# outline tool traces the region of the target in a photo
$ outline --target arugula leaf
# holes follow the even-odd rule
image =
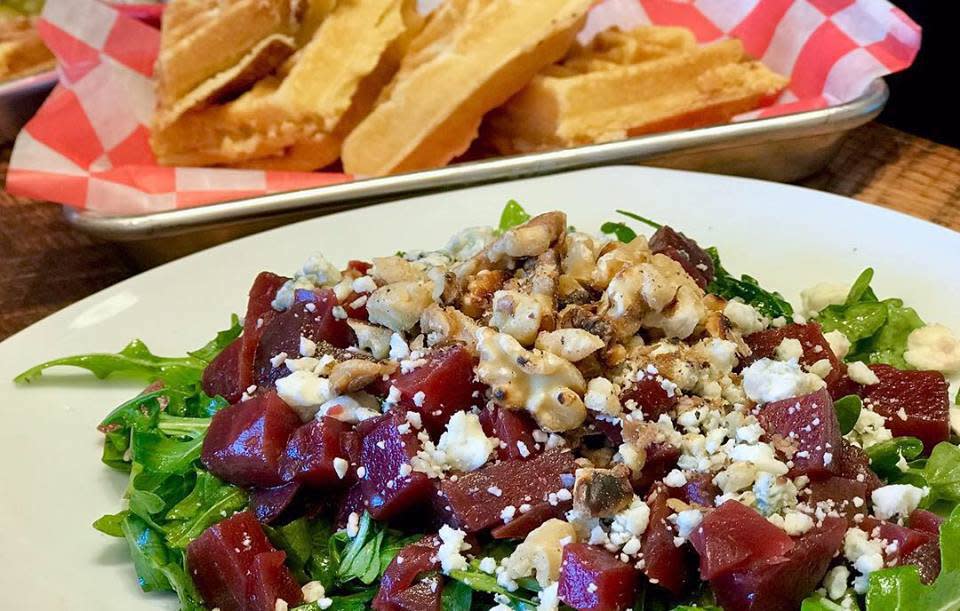
[[[124,537],[122,526],[122,522],[129,512],[123,511],[117,514],[107,514],[102,516],[93,523],[93,527],[99,531],[110,536],[120,538]]]
[[[129,472],[131,467],[128,451],[130,443],[130,433],[125,429],[117,431],[109,431],[105,433],[104,445],[101,458],[101,462],[114,469],[125,472]]]
[[[177,474],[188,470],[194,462],[200,458],[203,441],[203,436],[184,441],[180,441],[156,432],[133,431],[131,447],[133,460],[141,464],[147,472]]]
[[[843,304],[826,306],[815,318],[826,332],[837,330],[844,334],[853,345],[845,360],[849,362],[858,361],[889,364],[901,369],[913,369],[902,356],[906,350],[907,337],[914,330],[925,325],[914,309],[904,306],[902,299],[891,298],[880,301],[870,286],[875,271],[868,267],[855,280]]]
[[[473,590],[463,582],[452,580],[447,583],[444,587],[441,594],[441,607],[442,611],[468,611],[472,608]]]
[[[710,247],[705,250],[714,263],[715,275],[706,291],[729,300],[738,297],[755,308],[762,314],[771,318],[783,317],[790,319],[793,314],[793,307],[777,292],[770,292],[761,288],[757,280],[747,275],[742,275],[740,279],[733,277],[722,265],[716,247]]]
[[[218,332],[214,338],[198,350],[188,352],[189,355],[206,363],[210,362],[217,356],[231,343],[240,336],[243,326],[236,314],[231,314],[231,324],[228,329]]]
[[[512,228],[520,225],[528,221],[531,217],[517,201],[511,199],[506,204],[501,214],[498,227],[496,231],[497,235],[501,235]]]
[[[908,461],[919,457],[923,450],[923,443],[917,438],[904,436],[887,440],[866,448],[865,451],[870,460],[870,467],[879,476],[887,480],[898,478],[901,472],[897,465],[901,456]]]
[[[284,525],[273,527],[263,525],[264,530],[271,542],[278,548],[287,553],[286,562],[300,582],[308,581],[304,569],[312,555],[313,545],[312,535],[309,523],[306,518],[299,518]]]
[[[200,418],[196,417],[172,416],[165,413],[160,413],[156,426],[158,431],[170,436],[188,437],[193,439],[205,436],[206,432],[210,425],[211,421],[210,417],[204,417]]]
[[[645,224],[655,229],[659,229],[663,227],[663,225],[649,219],[628,211],[617,209],[616,212],[622,215]]]
[[[847,395],[834,402],[834,408],[839,421],[841,434],[845,435],[853,429],[860,415],[863,406],[862,401],[857,395]]]
[[[905,608],[914,611],[954,611],[960,608],[960,507],[957,507],[943,523],[940,530],[941,572],[935,581],[929,585],[924,585],[915,566],[901,566],[882,570],[871,573],[866,598],[866,611],[898,611]]]
[[[831,600],[820,593],[816,593],[806,599],[802,602],[801,611],[859,611],[860,608],[856,597],[848,592],[839,603]]]
[[[606,222],[601,225],[601,231],[602,233],[614,235],[620,242],[629,243],[633,241],[637,235],[632,229],[622,222]]]
[[[166,516],[168,523],[166,527],[168,544],[173,548],[184,549],[190,542],[201,534],[206,528],[246,507],[248,498],[246,493],[243,489],[224,483],[208,472],[198,469],[195,485],[191,493],[170,509]]]
[[[142,490],[133,490],[129,496],[129,511],[144,520],[150,527],[158,530],[162,530],[160,526],[155,522],[153,516],[160,513],[166,508],[166,504],[163,498],[153,492]]]
[[[960,448],[948,442],[941,442],[934,448],[923,469],[923,477],[930,488],[930,494],[925,500],[925,504],[930,505],[939,500],[943,500],[956,503],[960,502]]]
[[[465,585],[475,591],[506,597],[509,601],[509,605],[516,609],[534,609],[538,606],[529,598],[525,598],[514,592],[509,591],[498,584],[496,577],[479,570],[478,565],[479,560],[472,560],[468,569],[451,571],[448,576],[452,579]]]
[[[380,551],[384,535],[384,528],[374,523],[368,512],[364,512],[359,524],[357,535],[348,542],[341,557],[337,573],[338,578],[342,583],[355,578],[365,584],[372,584],[381,574]]]
[[[370,608],[369,603],[376,595],[378,588],[368,588],[352,594],[341,596],[331,596],[332,605],[322,610],[317,602],[304,604],[293,608],[292,611],[365,611]]]
[[[132,560],[137,574],[140,586],[143,591],[164,591],[172,589],[170,584],[160,567],[168,562],[167,550],[161,535],[149,527],[146,522],[139,517],[128,513],[121,522],[121,527],[123,534],[127,541]]]
[[[311,556],[305,568],[305,572],[311,580],[320,581],[326,590],[332,589],[335,583],[338,565],[330,550],[334,546],[332,525],[323,519],[316,519],[311,526],[311,533],[312,551]]]

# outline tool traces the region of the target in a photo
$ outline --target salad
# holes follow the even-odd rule
[[[872,611],[960,609],[960,425],[945,376],[960,372],[960,342],[946,327],[926,323],[903,300],[875,295],[869,268],[847,286],[822,284],[802,292],[802,308],[723,267],[718,253],[673,229],[624,210],[624,220],[605,223],[596,236],[570,227],[562,211],[530,216],[517,202],[509,202],[497,227],[466,228],[439,251],[411,251],[337,266],[316,254],[289,278],[262,271],[254,280],[244,314],[204,346],[181,357],[159,357],[137,340],[116,354],[88,354],[49,361],[16,378],[27,383],[52,366],[83,366],[98,377],[137,377],[149,385],[102,420],[103,463],[129,477],[120,510],[93,523],[104,534],[125,540],[141,589],[176,593],[182,609],[231,611],[402,610],[737,610]]]

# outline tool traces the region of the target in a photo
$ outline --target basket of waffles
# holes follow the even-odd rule
[[[700,46],[684,28],[647,26],[630,31],[606,30],[581,45],[577,39],[593,0],[447,0],[429,15],[419,14],[414,0],[172,0],[165,13],[156,72],[158,104],[151,129],[151,145],[160,164],[184,166],[216,166],[309,171],[341,163],[344,171],[357,176],[376,176],[443,166],[473,148],[499,154],[515,154],[618,140],[646,133],[719,123],[775,100],[789,81],[746,56],[741,43],[734,38]]]

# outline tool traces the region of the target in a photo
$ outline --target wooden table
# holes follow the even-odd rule
[[[133,275],[140,270],[116,246],[93,239],[70,228],[63,220],[60,206],[15,199],[0,190],[0,340],[55,311],[101,289]],[[960,231],[960,150],[938,144],[877,124],[870,124],[855,131],[826,170],[802,182],[806,186],[880,204]],[[0,175],[6,172],[6,157],[0,157]]]

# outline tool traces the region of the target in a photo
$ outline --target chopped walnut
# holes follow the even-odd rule
[[[549,431],[560,432],[576,428],[582,424],[586,416],[586,409],[580,395],[585,391],[586,384],[582,375],[576,367],[568,361],[551,353],[538,350],[526,350],[511,336],[482,327],[477,333],[477,345],[480,361],[476,369],[479,379],[490,386],[494,398],[500,404],[511,409],[526,409],[541,427]]]
[[[604,341],[595,335],[582,329],[565,328],[554,331],[542,331],[536,338],[535,348],[551,352],[571,362],[578,362],[605,346]]]
[[[622,464],[617,464],[611,469],[577,469],[573,496],[575,509],[583,513],[596,517],[611,517],[628,507],[633,499],[634,493],[630,481],[630,471],[628,467]]]
[[[468,316],[477,319],[482,317],[489,310],[494,293],[502,287],[505,279],[505,273],[498,270],[482,270],[475,275],[467,279],[465,287],[462,292],[460,299],[462,312]]]
[[[566,226],[566,214],[554,211],[542,214],[534,217],[524,224],[509,230],[492,244],[488,248],[485,254],[487,259],[491,262],[496,263],[508,258],[534,257],[543,254],[565,234]]]
[[[466,344],[471,351],[475,351],[476,345],[476,333],[478,327],[475,321],[455,308],[451,307],[442,307],[436,304],[432,304],[421,314],[420,325],[421,330],[426,336],[426,341],[429,346],[456,341]]]
[[[565,255],[562,262],[563,273],[572,279],[584,283],[589,283],[596,267],[599,252],[599,247],[594,238],[588,234],[580,232],[572,232],[566,235],[565,246]]]
[[[361,359],[351,359],[334,365],[329,377],[330,388],[334,394],[339,395],[360,391],[374,381],[382,376],[392,374],[395,368],[389,365]]]
[[[524,346],[532,346],[542,325],[551,311],[550,299],[542,295],[532,295],[513,290],[499,290],[494,295],[492,301],[492,313],[490,319],[490,325],[502,332],[512,336]]]
[[[391,284],[399,282],[418,281],[426,279],[424,272],[417,268],[410,262],[398,256],[392,256],[388,257],[379,257],[373,259],[373,265],[368,274],[379,282],[377,284]]]
[[[368,350],[373,357],[377,359],[383,359],[387,357],[390,349],[390,339],[393,333],[390,329],[350,318],[347,323],[354,332],[357,338],[358,346],[361,350]]]
[[[433,287],[431,282],[427,281],[422,282],[404,281],[380,287],[369,296],[366,305],[370,322],[380,324],[400,333],[413,328],[419,321],[421,314],[433,301],[432,293]]]
[[[608,246],[609,249],[600,256],[591,277],[591,284],[598,290],[606,289],[615,276],[622,270],[649,260],[651,253],[645,237],[637,236],[634,240],[627,244],[616,242]]]

